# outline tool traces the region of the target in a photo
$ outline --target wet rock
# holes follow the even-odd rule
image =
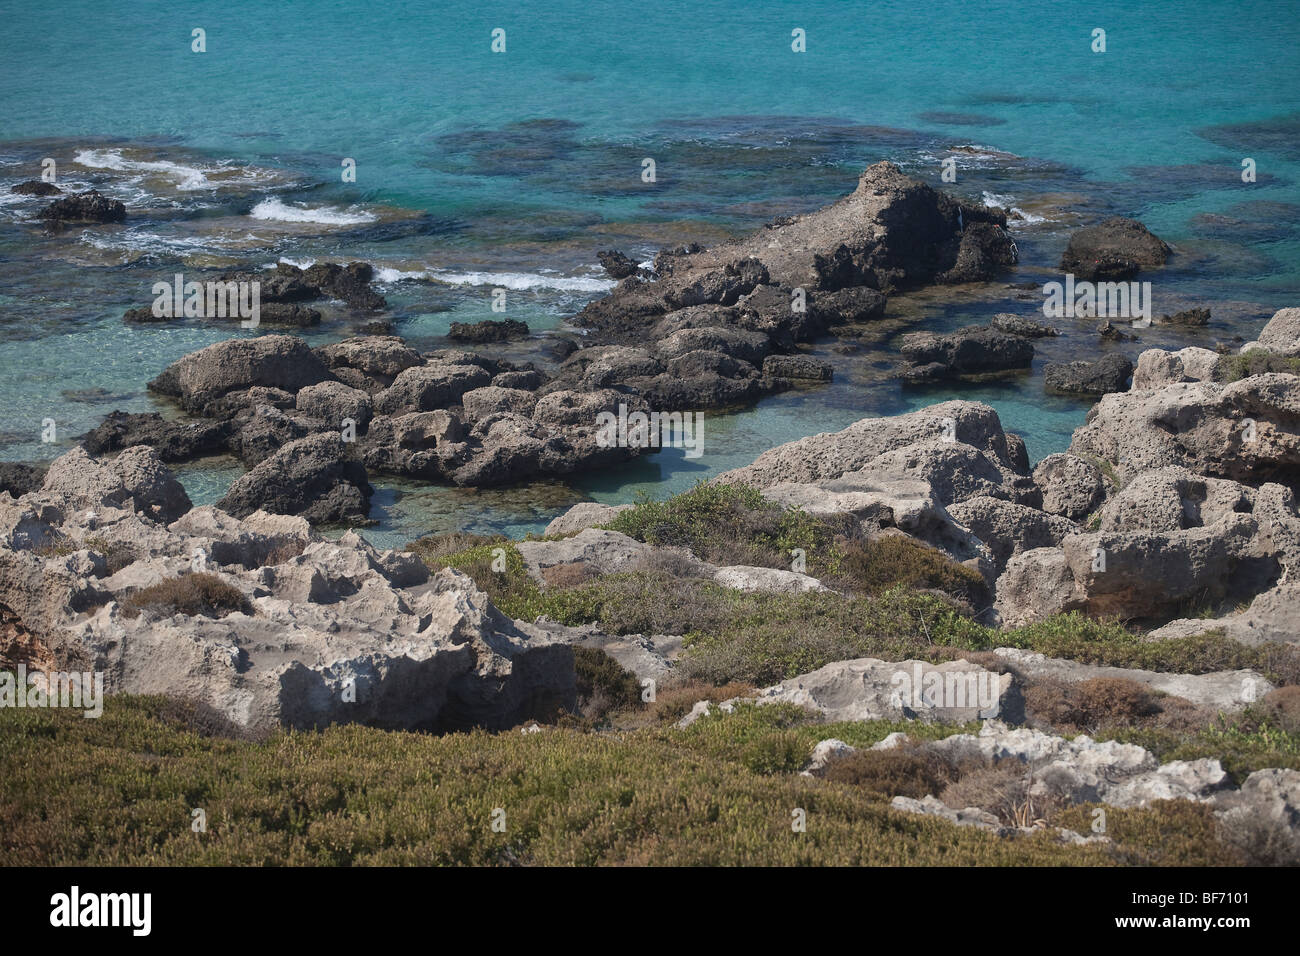
[[[639,266],[632,260],[621,252],[614,250],[604,250],[597,253],[598,260],[611,279],[620,280],[636,274]]]
[[[1048,363],[1044,368],[1045,390],[1055,393],[1094,396],[1126,390],[1133,371],[1133,364],[1126,356],[1116,353],[1110,353],[1095,362],[1081,361],[1066,363]]]
[[[226,421],[205,421],[185,422],[163,419],[159,413],[131,413],[115,411],[106,416],[101,424],[81,438],[89,455],[98,456],[114,453],[134,445],[145,445],[153,449],[162,461],[171,463],[188,461],[196,458],[224,453],[232,430],[231,424]]]
[[[341,300],[351,308],[359,310],[371,310],[387,308],[384,297],[369,287],[373,277],[373,268],[366,262],[352,262],[346,266],[330,263],[316,263],[301,272],[302,283],[318,291],[319,295]],[[281,263],[279,268],[283,270],[294,268]]]
[[[515,338],[528,337],[529,329],[527,323],[507,318],[506,320],[485,320],[475,323],[452,322],[447,336],[453,340],[480,344],[487,343],[504,342]]]
[[[829,363],[808,356],[798,355],[769,355],[764,359],[762,369],[764,375],[770,378],[780,378],[804,381],[814,381],[823,382],[832,380],[833,368]]]
[[[1161,324],[1168,324],[1192,327],[1203,327],[1209,324],[1211,314],[1209,308],[1193,308],[1175,313],[1171,315],[1167,314],[1161,315],[1156,321]]]
[[[913,382],[928,382],[966,375],[1028,368],[1032,362],[1034,351],[1032,344],[1021,337],[997,331],[987,326],[972,326],[950,333],[915,332],[903,335],[901,351],[911,365],[901,373],[904,379]]]
[[[70,224],[81,223],[114,223],[123,222],[126,217],[126,208],[122,202],[107,198],[94,189],[89,191],[57,200],[37,213],[37,218],[50,222]]]
[[[1023,317],[1008,313],[1001,313],[994,316],[990,324],[993,329],[1005,333],[1030,338],[1060,336],[1060,330]]]
[[[1163,266],[1172,250],[1167,244],[1151,233],[1138,221],[1121,217],[1112,217],[1099,224],[1078,230],[1072,234],[1059,266],[1061,272],[1074,274],[1079,280],[1096,281],[1113,281],[1130,279],[1143,269],[1150,269]]]
[[[20,195],[31,195],[43,197],[63,193],[55,184],[38,180],[29,180],[17,184],[11,187],[11,192]]]

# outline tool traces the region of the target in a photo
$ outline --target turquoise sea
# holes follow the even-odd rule
[[[145,392],[144,383],[185,352],[246,331],[199,320],[143,328],[122,323],[125,309],[150,303],[150,286],[177,273],[294,261],[366,259],[378,268],[397,331],[421,348],[444,347],[448,323],[491,317],[490,289],[508,289],[508,313],[544,335],[608,287],[594,253],[613,246],[644,260],[665,244],[718,241],[783,214],[809,211],[851,190],[864,166],[885,158],[938,185],[943,158],[957,159],[956,193],[1010,210],[1023,263],[1004,283],[894,299],[878,334],[847,355],[828,340],[813,350],[837,365],[831,386],[773,397],[742,413],[708,416],[702,459],[667,450],[610,473],[498,492],[377,483],[375,541],[391,545],[436,529],[535,531],[572,501],[675,492],[783,441],[958,396],[990,402],[1037,459],[1066,447],[1088,404],[1043,396],[1040,367],[1048,361],[1095,356],[1101,347],[1091,323],[1066,319],[1064,337],[1040,343],[1034,373],[994,383],[914,390],[890,379],[895,337],[907,329],[960,327],[1001,311],[1034,313],[1071,229],[1109,214],[1136,215],[1179,251],[1169,268],[1151,275],[1156,314],[1206,304],[1214,315],[1208,330],[1147,330],[1124,351],[1251,338],[1274,311],[1300,296],[1300,2],[861,2],[742,0],[509,3],[175,2],[69,2],[54,8],[8,5],[0,50],[0,294],[0,458],[49,461],[113,409],[170,411]],[[128,224],[46,235],[28,219],[41,202],[9,194],[11,184],[39,176],[44,158],[54,159],[63,189],[96,188],[128,203]],[[195,502],[214,501],[240,469],[231,461],[210,461],[181,471]],[[341,312],[306,337],[323,343],[351,332]],[[40,442],[41,421],[58,422],[58,442]],[[655,159],[657,182],[641,182],[642,159]],[[343,159],[356,160],[356,183],[341,181]],[[1242,159],[1255,160],[1256,182],[1241,182]],[[792,30],[804,30],[807,52],[792,51]],[[492,52],[493,30],[505,30],[505,52]],[[1105,30],[1106,52],[1094,52],[1094,29]],[[204,30],[205,52],[192,51],[193,30]]]

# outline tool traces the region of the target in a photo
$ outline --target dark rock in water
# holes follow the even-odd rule
[[[830,381],[833,376],[833,367],[828,363],[808,356],[798,355],[771,355],[764,359],[762,368],[763,374],[770,378],[781,378],[797,380],[822,381]]]
[[[259,301],[264,308],[267,303],[288,303],[309,301],[320,297],[322,292],[305,282],[303,270],[286,263],[279,263],[271,273],[236,272],[220,275],[217,281],[259,283]]]
[[[1001,313],[994,316],[990,324],[996,330],[1010,334],[1026,337],[1043,337],[1060,336],[1060,330],[1010,313]]]
[[[349,307],[360,310],[373,310],[386,308],[387,304],[384,297],[370,288],[374,269],[365,262],[352,262],[345,267],[332,263],[317,263],[303,271],[302,279],[305,284],[316,289],[323,295],[342,300]]]
[[[395,325],[390,321],[380,319],[376,319],[361,323],[352,327],[354,332],[358,335],[380,335],[384,336],[391,335],[395,332]]]
[[[201,457],[222,454],[232,430],[231,423],[224,421],[209,421],[187,422],[164,420],[159,413],[130,413],[116,410],[105,417],[101,424],[81,438],[88,454],[95,456],[111,454],[132,446],[145,445],[153,449],[163,462],[182,462]]]
[[[1079,361],[1068,363],[1048,363],[1044,369],[1045,388],[1050,392],[1092,396],[1098,396],[1113,392],[1125,391],[1133,371],[1133,364],[1127,357],[1117,353],[1109,353],[1096,362]]]
[[[598,260],[611,279],[620,280],[636,274],[638,270],[638,265],[621,252],[613,250],[598,251]]]
[[[364,467],[348,457],[348,446],[337,433],[329,432],[310,436],[291,442],[235,481],[226,495],[217,503],[217,507],[241,519],[260,509],[277,514],[298,515],[313,523],[355,522],[367,518],[372,491]]]
[[[321,314],[318,310],[295,303],[269,303],[259,305],[259,320],[262,324],[298,327],[307,327],[317,325],[321,322]]]
[[[1163,324],[1173,324],[1187,326],[1205,326],[1209,324],[1211,314],[1209,308],[1194,308],[1178,312],[1172,315],[1162,315],[1157,322]]]
[[[267,302],[259,303],[258,314],[259,324],[292,327],[308,327],[318,325],[321,320],[321,313],[317,310],[294,303]],[[156,316],[150,307],[128,309],[123,316],[125,321],[136,323],[156,323],[174,321],[174,316]],[[245,317],[233,313],[225,318],[230,321],[243,322]]]
[[[136,323],[156,323],[173,321],[176,319],[171,316],[157,316],[153,313],[152,307],[129,308],[123,315],[124,321]]]
[[[32,195],[42,197],[61,194],[62,190],[53,184],[39,180],[30,180],[15,185],[11,189],[11,193],[22,195]]]
[[[62,397],[71,402],[77,403],[94,404],[123,401],[132,397],[131,393],[114,393],[99,387],[79,389],[66,389],[61,392]]]
[[[1133,341],[1137,340],[1137,336],[1132,335],[1123,331],[1106,319],[1101,322],[1098,326],[1098,333],[1104,340],[1113,341]]]
[[[562,361],[580,349],[580,344],[575,339],[565,336],[553,336],[542,339],[541,350],[543,354],[556,361]]]
[[[66,223],[113,223],[125,221],[126,211],[124,204],[120,201],[109,199],[95,190],[85,192],[56,201],[39,212],[36,217],[48,221]]]
[[[985,281],[1015,265],[1018,259],[1016,248],[1006,232],[1003,223],[974,222],[967,225],[962,232],[955,261],[950,268],[936,275],[933,280],[941,284],[952,284]]]
[[[454,340],[479,344],[508,341],[513,338],[526,337],[529,333],[529,326],[522,321],[508,319],[504,320],[485,320],[475,323],[452,322],[447,336]]]
[[[46,473],[46,467],[10,462],[0,462],[0,493],[8,492],[12,496],[16,498],[40,488]]]
[[[1172,250],[1165,242],[1157,237],[1138,221],[1121,217],[1112,217],[1099,224],[1081,229],[1072,234],[1059,267],[1063,272],[1073,274],[1079,279],[1089,281],[1113,281],[1130,279],[1142,270],[1163,266]]]
[[[1004,125],[1007,121],[999,117],[991,115],[941,111],[929,111],[918,114],[918,118],[925,122],[947,125],[974,126],[987,126]]]
[[[808,305],[809,310],[824,327],[854,325],[873,321],[883,316],[887,300],[886,296],[877,290],[864,286],[858,286],[827,293],[816,293]]]
[[[289,443],[305,438],[313,433],[338,430],[322,420],[315,419],[267,404],[256,404],[242,409],[232,421],[233,433],[229,441],[230,450],[247,466],[253,467],[269,459]]]
[[[635,275],[624,280],[607,296],[591,303],[574,318],[574,323],[626,344],[644,341],[646,331],[668,313],[696,306],[737,307],[744,312],[759,288],[770,285],[784,291],[765,300],[755,314],[771,325],[773,314],[789,311],[789,294],[802,289],[807,300],[861,286],[884,293],[933,284],[988,280],[1017,261],[1016,245],[1005,229],[1006,217],[1001,211],[965,203],[908,176],[892,163],[879,163],[865,170],[854,193],[819,211],[771,223],[751,236],[705,249],[691,246],[661,252],[654,261],[658,278],[649,282]],[[796,331],[804,338],[820,334],[819,322],[813,310]],[[881,304],[879,298],[856,302],[869,318]],[[845,305],[832,302],[826,307],[833,320]],[[775,324],[794,333],[796,325],[788,321]],[[752,315],[748,327],[758,328]]]
[[[964,375],[988,373],[1030,367],[1034,353],[1033,345],[1020,336],[1010,335],[987,326],[972,326],[949,333],[915,332],[903,336],[901,350],[912,366],[901,373],[905,381],[916,383],[941,380]]]

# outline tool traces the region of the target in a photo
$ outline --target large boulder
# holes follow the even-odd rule
[[[374,397],[374,409],[377,414],[389,415],[443,409],[459,403],[466,392],[489,385],[492,376],[487,370],[477,365],[430,363],[425,365],[406,369],[396,376],[391,386]]]
[[[1133,391],[1160,388],[1171,383],[1212,381],[1219,355],[1212,350],[1194,347],[1190,347],[1175,351],[1157,349],[1147,349],[1140,354],[1133,375],[1132,387]]]
[[[884,300],[873,294],[859,300],[827,301],[824,295],[863,286],[882,294],[937,282],[985,281],[1016,262],[1016,246],[1006,230],[1004,213],[960,201],[902,173],[896,165],[882,161],[864,171],[854,193],[825,208],[802,216],[777,220],[750,236],[703,250],[696,245],[663,251],[656,257],[654,281],[635,275],[623,279],[611,294],[588,305],[573,321],[629,343],[645,340],[645,331],[667,313],[690,308],[733,309],[732,323],[744,324],[785,345],[819,334],[828,325],[859,321],[876,316]],[[791,309],[791,297],[801,289],[806,309]]]
[[[373,415],[371,396],[364,391],[336,381],[326,381],[301,389],[296,396],[296,409],[307,416],[325,421],[332,428],[341,428],[344,420],[351,420],[357,430],[364,431]]]
[[[1278,373],[1255,375],[1225,386],[1208,381],[1172,383],[1159,388],[1108,394],[1089,412],[1087,423],[1075,431],[1069,450],[1079,457],[1109,462],[1121,484],[1126,484],[1143,471],[1175,464],[1201,475],[1228,478],[1254,485],[1273,480],[1294,488],[1300,486],[1300,376]]]
[[[1167,243],[1157,237],[1138,221],[1121,217],[1113,217],[1095,225],[1080,229],[1072,234],[1059,266],[1061,272],[1073,274],[1080,280],[1095,281],[1113,281],[1130,279],[1141,270],[1163,266],[1172,250]]]
[[[113,459],[96,461],[78,446],[51,463],[41,487],[42,491],[71,500],[79,507],[109,506],[129,509],[157,521],[169,522],[190,509],[191,503],[183,488],[153,450],[145,446],[132,446]]]
[[[1079,361],[1064,363],[1048,363],[1044,368],[1044,384],[1048,392],[1076,395],[1098,396],[1112,392],[1124,391],[1133,372],[1133,363],[1125,356],[1118,353],[1110,353],[1095,362]]]
[[[119,223],[126,219],[126,208],[121,201],[109,199],[94,189],[57,200],[37,213],[37,218],[51,222],[72,224],[81,223]]]
[[[280,514],[299,515],[314,523],[356,522],[367,518],[372,490],[362,464],[349,458],[348,446],[336,432],[324,432],[291,442],[235,481],[217,506],[237,517],[243,517],[259,510]]]
[[[175,398],[189,411],[202,412],[206,406],[229,393],[257,386],[271,387],[294,393],[302,388],[334,378],[302,339],[285,335],[265,335],[253,338],[229,339],[206,347],[174,362],[147,385],[151,390]]]
[[[1029,368],[1035,354],[1032,344],[1022,336],[1008,334],[986,326],[972,326],[948,333],[914,332],[902,336],[901,351],[911,365],[902,372],[905,381],[928,382],[960,376]]]
[[[403,339],[395,336],[361,336],[316,348],[315,353],[336,377],[350,385],[373,393],[388,387],[399,374],[424,363],[420,353],[407,345]]]
[[[1261,332],[1257,341],[1257,345],[1277,354],[1288,356],[1300,356],[1300,308],[1286,308],[1276,312]]]

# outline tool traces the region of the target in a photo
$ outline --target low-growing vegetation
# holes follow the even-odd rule
[[[218,618],[234,612],[252,613],[252,607],[240,590],[212,573],[193,572],[163,581],[135,592],[122,602],[122,614],[126,617],[134,617],[146,612],[154,616],[162,617],[177,614]]]
[[[820,738],[833,735],[864,748],[898,729],[938,738],[964,728],[896,725],[885,722],[818,725],[794,708],[741,706],[732,714],[706,717],[683,732],[654,727],[617,734],[547,728],[534,734],[470,732],[436,736],[345,725],[308,733],[276,732],[261,740],[232,739],[211,716],[155,698],[110,697],[100,720],[57,709],[0,710],[0,865],[130,865],[520,865],[660,864],[671,865],[1084,865],[1242,862],[1240,853],[1219,840],[1205,809],[1176,803],[1110,814],[1111,845],[1066,846],[1048,832],[1013,840],[890,809],[883,792],[856,779],[814,779],[794,773]],[[806,830],[798,833],[791,824],[793,809],[806,811]],[[194,808],[205,811],[206,833],[192,829]],[[497,808],[505,812],[503,833],[491,827]],[[1073,827],[1086,833],[1090,819],[1079,811]],[[898,781],[917,776],[900,766]]]
[[[1283,373],[1300,375],[1300,358],[1280,355],[1263,348],[1253,348],[1245,352],[1220,356],[1216,362],[1214,370],[1214,380],[1221,383],[1231,383],[1251,376],[1268,373]]]

